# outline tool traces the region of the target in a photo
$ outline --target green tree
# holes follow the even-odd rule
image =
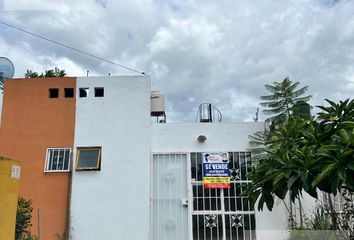
[[[298,82],[293,83],[287,76],[282,82],[274,82],[273,85],[266,84],[265,87],[272,94],[259,97],[265,102],[261,102],[260,105],[267,108],[263,112],[268,115],[274,115],[267,120],[275,122],[281,122],[290,117],[292,113],[294,105],[298,102],[301,101],[306,103],[311,99],[311,95],[303,96],[306,92],[308,90],[308,86],[303,87],[299,89],[297,89],[300,83]]]
[[[281,125],[274,129],[267,139],[265,151],[268,154],[256,164],[248,177],[254,182],[249,187],[246,192],[249,196],[250,200],[254,203],[259,199],[258,209],[262,210],[265,204],[270,211],[273,207],[274,201],[274,195],[283,200],[288,193],[292,202],[301,196],[301,192],[304,191],[316,198],[318,190],[331,194],[337,194],[338,190],[346,189],[350,192],[354,192],[354,100],[341,101],[337,103],[327,100],[330,105],[329,107],[318,106],[323,111],[317,114],[317,119],[303,120],[296,117],[290,117]],[[333,228],[337,230],[337,216],[332,207],[331,212]]]
[[[250,138],[250,143],[252,147],[252,151],[253,157],[256,160],[264,158],[267,153],[265,150],[268,145],[269,145],[271,136],[270,132],[275,129],[275,125],[281,125],[285,121],[292,116],[298,117],[302,119],[311,119],[311,111],[310,113],[311,106],[306,102],[310,100],[311,95],[304,97],[299,97],[302,95],[308,90],[307,86],[295,91],[295,89],[299,86],[299,82],[293,83],[289,80],[289,76],[281,82],[274,82],[272,86],[268,84],[264,87],[272,93],[271,95],[261,96],[261,100],[266,100],[267,102],[259,103],[263,106],[267,108],[262,111],[268,115],[273,114],[273,115],[265,121],[270,123],[270,129],[254,133]]]
[[[33,71],[28,69],[25,74],[25,78],[35,78],[39,77],[38,73],[37,72],[33,72]]]
[[[16,218],[15,239],[16,240],[28,239],[31,238],[31,234],[29,229],[31,226],[32,210],[33,212],[32,204],[31,200],[27,200],[23,198],[19,197],[18,202]]]
[[[266,140],[265,157],[259,160],[249,175],[249,177],[252,181],[252,185],[248,188],[247,195],[254,204],[260,196],[257,209],[262,210],[265,203],[270,211],[274,205],[273,194],[283,200],[288,192],[291,199],[293,203],[305,187],[312,196],[317,197],[316,192],[311,187],[311,176],[308,176],[307,169],[312,169],[316,167],[316,162],[308,162],[303,156],[308,153],[309,149],[305,149],[306,144],[302,136],[302,132],[311,127],[309,123],[301,119],[291,117],[281,125],[273,130]]]
[[[298,117],[302,119],[309,120],[311,119],[311,107],[307,102],[300,100],[293,105],[292,110],[292,115]]]
[[[58,68],[54,68],[54,69],[45,70],[45,73],[38,74],[37,72],[33,72],[32,70],[27,70],[25,74],[25,78],[33,78],[50,77],[65,77],[67,75],[65,71]]]
[[[314,136],[310,136],[314,139],[314,142],[320,142],[320,147],[318,150],[317,155],[321,160],[322,170],[313,183],[313,186],[318,186],[319,189],[326,192],[336,194],[338,189],[339,191],[343,185],[351,192],[354,192],[354,135],[353,131],[354,125],[354,99],[350,101],[349,99],[336,103],[326,99],[326,101],[331,105],[328,107],[318,106],[324,111],[318,113],[318,117],[321,133]]]
[[[278,144],[280,140],[274,140],[280,133],[274,134],[274,130],[281,128],[282,133],[287,133],[287,130],[292,129],[291,133],[295,132],[291,125],[289,129],[287,125],[285,129],[281,126],[291,118],[294,117],[298,118],[298,121],[292,120],[290,124],[298,124],[304,119],[311,120],[311,115],[310,111],[311,107],[307,102],[310,100],[311,96],[303,96],[308,89],[307,86],[297,89],[299,86],[299,82],[294,83],[287,77],[281,82],[274,82],[272,86],[268,84],[264,87],[273,94],[269,95],[261,96],[261,100],[265,100],[260,104],[267,108],[263,112],[272,116],[266,120],[271,123],[269,131],[259,132],[250,137],[250,143],[253,147],[252,152],[255,160],[257,161],[261,159],[268,159],[267,154],[271,154],[266,150],[278,148],[273,147]],[[289,211],[291,227],[294,223],[292,209],[293,209],[291,200],[289,203],[289,207],[284,203]],[[284,145],[282,149],[278,149],[286,153],[294,150],[290,148],[293,145]],[[301,226],[302,224],[302,212],[300,206],[300,212]],[[298,197],[299,204],[301,207],[301,201]],[[268,164],[269,162],[263,162],[263,164]],[[261,199],[261,203],[265,199]],[[291,136],[291,134],[287,134],[286,135]],[[288,172],[287,174],[292,174]]]

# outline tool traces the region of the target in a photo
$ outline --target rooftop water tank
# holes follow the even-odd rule
[[[165,107],[164,96],[158,91],[152,91],[151,94],[151,116],[164,116],[165,114]]]

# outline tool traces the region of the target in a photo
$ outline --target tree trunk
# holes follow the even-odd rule
[[[338,226],[337,225],[337,215],[335,211],[331,196],[331,194],[327,193],[328,202],[331,219],[332,223],[332,226],[333,230],[337,230]]]
[[[303,216],[302,207],[301,200],[302,199],[298,198],[299,208],[300,222],[300,227],[303,228]]]

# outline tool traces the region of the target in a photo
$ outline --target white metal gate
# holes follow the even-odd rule
[[[250,183],[246,176],[251,166],[251,154],[248,152],[229,152],[230,162],[231,184],[230,189],[204,189],[203,184],[203,176],[202,153],[180,154],[153,154],[152,163],[152,200],[153,204],[152,215],[152,240],[252,240],[256,239],[255,230],[255,222],[254,207],[250,205],[246,197],[240,196],[244,188],[240,185]]]
[[[187,180],[188,176],[187,171],[187,164],[188,154],[153,154],[153,191],[152,195],[153,205],[153,228],[152,226],[153,234],[153,240],[188,240],[188,199]]]

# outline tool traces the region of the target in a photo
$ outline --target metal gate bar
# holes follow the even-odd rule
[[[193,239],[198,240],[252,240],[256,239],[255,232],[255,223],[254,208],[245,197],[241,196],[243,189],[240,184],[248,184],[252,183],[247,178],[247,174],[251,165],[251,154],[248,152],[233,152],[229,153],[230,158],[231,188],[222,190],[218,189],[203,189],[203,176],[202,153],[191,153],[191,168],[192,200],[192,227]]]
[[[187,184],[187,154],[180,154],[170,153],[168,154],[153,154],[152,161],[153,178],[152,191],[152,200],[153,204],[152,209],[152,235],[154,240],[188,240],[188,209],[186,206],[188,197]]]

